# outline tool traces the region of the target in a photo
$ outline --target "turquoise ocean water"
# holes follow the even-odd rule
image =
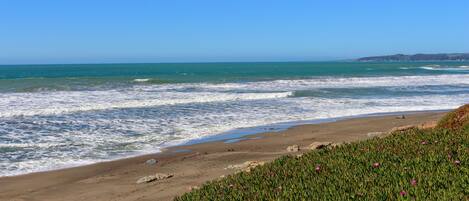
[[[379,63],[337,62],[285,62],[281,63],[190,63],[168,64],[94,64],[72,65],[24,65],[0,66],[0,176],[11,175],[67,167],[154,152],[164,147],[237,129],[293,121],[338,118],[346,116],[388,112],[450,109],[469,102],[469,62],[421,62],[403,63],[399,62]]]

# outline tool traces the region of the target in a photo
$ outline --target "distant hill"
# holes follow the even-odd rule
[[[469,53],[455,53],[447,54],[444,53],[440,54],[417,54],[411,55],[399,54],[383,56],[379,56],[365,57],[357,59],[357,61],[361,61],[365,62],[368,61],[469,61]]]

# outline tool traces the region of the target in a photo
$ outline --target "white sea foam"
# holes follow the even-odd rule
[[[0,117],[24,116],[41,115],[48,115],[59,114],[83,111],[128,108],[148,107],[166,105],[213,102],[268,99],[286,97],[292,94],[291,92],[267,93],[216,93],[199,92],[195,93],[169,92],[161,93],[145,93],[137,91],[118,91],[113,90],[109,91],[79,91],[67,92],[45,93],[28,93],[4,94],[0,95]]]
[[[329,118],[373,113],[445,109],[452,109],[466,102],[469,96],[465,95],[441,95],[419,96],[400,98],[375,98],[367,99],[345,98],[334,99],[322,98],[280,98],[267,101],[261,100],[252,103],[242,102],[225,103],[221,102],[213,102],[203,108],[195,107],[179,108],[175,106],[151,110],[144,109],[128,112],[111,112],[93,113],[76,116],[65,116],[64,119],[32,117],[25,122],[33,121],[41,126],[42,134],[29,135],[20,130],[8,134],[15,135],[16,139],[26,143],[1,144],[0,149],[3,147],[16,148],[11,157],[23,155],[27,155],[31,159],[18,162],[6,161],[0,161],[1,175],[9,175],[67,167],[153,152],[170,144],[179,143],[192,139],[215,134],[235,128],[246,127],[269,124],[279,122]],[[18,121],[16,127],[23,127],[29,124]],[[65,129],[61,131],[63,124],[70,124]]]
[[[432,65],[428,66],[423,66],[419,68],[427,70],[442,71],[467,71],[469,70],[469,66],[459,66],[455,67],[451,66],[452,67],[445,66],[441,66],[437,65],[435,66]]]
[[[285,80],[266,81],[250,83],[239,83],[213,84],[202,84],[194,87],[206,88],[212,90],[234,90],[239,89],[262,90],[271,90],[275,91],[280,90],[289,90],[287,91],[327,88],[354,88],[377,87],[388,87],[411,86],[426,86],[449,85],[469,85],[469,74],[457,74],[455,75],[446,75],[424,76],[404,76],[370,77],[346,77],[342,78],[334,77],[330,77],[311,79]]]
[[[227,101],[252,100],[280,98],[291,96],[293,91],[326,88],[354,88],[377,87],[408,87],[450,85],[464,86],[469,85],[469,74],[459,74],[455,75],[417,76],[383,77],[327,78],[292,80],[279,80],[258,82],[211,84],[206,83],[196,84],[177,84],[136,86],[125,90],[85,91],[68,91],[21,93],[0,93],[0,117],[43,115],[50,115],[85,111],[127,108],[149,107],[165,105],[200,103]],[[187,88],[194,92],[188,92]]]
[[[147,82],[151,80],[150,78],[141,78],[139,79],[135,79],[132,81],[137,82]]]
[[[28,93],[0,93],[0,176],[61,168],[153,152],[169,145],[215,134],[237,128],[263,125],[281,122],[330,118],[374,113],[428,110],[451,109],[469,101],[469,75],[459,74],[454,75],[383,77],[325,78],[295,80],[280,80],[256,82],[213,84],[209,83],[189,84],[140,85],[134,87],[100,91],[56,91]],[[300,90],[330,89],[330,88],[342,89],[352,95],[354,91],[371,90],[372,94],[366,97],[345,95],[339,93],[305,97],[295,97],[293,92]],[[374,88],[380,88],[382,94],[374,94]],[[389,96],[389,90],[398,95]]]
[[[433,67],[423,66],[424,67],[419,67],[426,70],[437,70],[437,69]]]

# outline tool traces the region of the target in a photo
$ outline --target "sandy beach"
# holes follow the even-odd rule
[[[83,0],[79,1],[10,1],[0,4],[0,21],[3,28],[0,35],[0,201],[184,201],[229,200],[469,200],[469,57],[468,0],[419,2],[413,1],[274,1],[100,1]]]
[[[171,147],[159,153],[84,166],[46,172],[42,172],[10,177],[0,177],[0,200],[10,201],[61,200],[112,200],[116,201],[133,200],[170,200],[207,181],[219,178],[238,171],[228,166],[243,163],[247,161],[258,161],[267,162],[286,154],[298,154],[310,150],[306,147],[312,143],[344,143],[362,140],[377,136],[382,136],[394,128],[411,125],[430,125],[441,117],[445,112],[419,112],[407,114],[402,119],[400,115],[389,115],[373,117],[356,118],[327,123],[303,125],[296,126],[280,132],[269,132],[246,136],[241,141],[230,143],[219,141],[183,146]],[[175,175],[173,177],[159,181],[141,184],[135,183],[139,178],[156,173],[162,173]],[[298,152],[288,152],[287,147],[292,145],[299,145],[300,149]],[[156,164],[150,165],[145,162],[150,159],[156,159]]]

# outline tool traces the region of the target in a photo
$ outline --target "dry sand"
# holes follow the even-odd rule
[[[236,169],[226,169],[231,165],[240,164],[250,160],[261,161],[270,161],[282,155],[289,154],[297,154],[306,151],[305,147],[314,142],[326,142],[339,143],[357,141],[384,134],[394,128],[409,125],[417,125],[438,120],[445,113],[439,112],[420,112],[422,113],[407,114],[405,119],[399,119],[400,115],[392,115],[351,119],[328,123],[295,126],[285,131],[273,133],[264,133],[248,136],[246,140],[234,143],[225,143],[221,141],[184,146],[171,147],[160,153],[72,168],[17,176],[0,178],[0,200],[16,201],[23,200],[45,200],[49,201],[64,200],[70,201],[79,200],[111,200],[115,201],[132,200],[171,200],[176,196],[190,191],[191,187],[199,186],[205,182],[226,175],[234,173]],[[143,184],[136,184],[137,179],[156,173],[175,174],[170,178]],[[294,144],[299,145],[300,151],[295,153],[287,152],[286,148]],[[155,159],[159,161],[154,165],[149,165],[144,162],[150,159]]]

